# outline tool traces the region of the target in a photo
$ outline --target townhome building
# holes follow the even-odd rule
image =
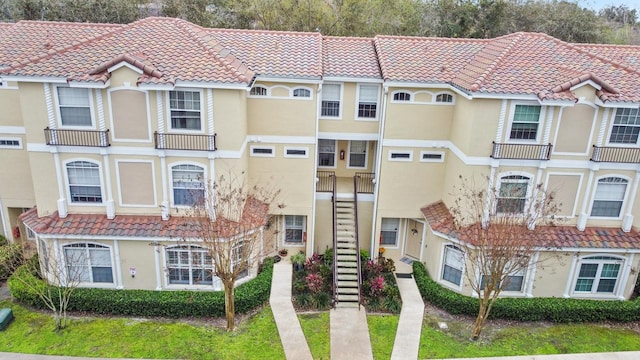
[[[180,219],[220,176],[244,176],[250,184],[263,184],[280,190],[278,201],[270,206],[271,221],[263,229],[273,240],[269,247],[310,254],[330,249],[349,260],[356,243],[375,258],[383,246],[386,255],[400,265],[422,260],[433,278],[446,287],[470,295],[463,251],[452,227],[453,190],[459,178],[488,178],[503,203],[523,206],[539,183],[559,201],[562,224],[537,230],[553,250],[541,245],[538,256],[561,258],[513,275],[504,296],[626,299],[631,296],[640,264],[640,204],[636,201],[640,179],[640,47],[567,43],[540,33],[517,33],[493,39],[454,39],[386,36],[347,38],[308,33],[203,28],[179,19],[148,18],[126,25],[83,24],[23,21],[0,25],[0,157],[0,226],[5,237],[31,245],[43,257],[55,257],[83,270],[83,286],[123,289],[221,289],[220,282],[210,275],[211,259],[197,242],[185,242]],[[82,262],[70,256],[83,253]]]

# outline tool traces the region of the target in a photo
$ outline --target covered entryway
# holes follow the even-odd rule
[[[404,255],[416,259],[421,259],[421,254],[422,244],[424,228],[424,223],[420,221],[413,219],[407,219],[407,229],[406,233],[405,250]]]

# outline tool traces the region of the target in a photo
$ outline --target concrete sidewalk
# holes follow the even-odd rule
[[[402,300],[402,307],[400,315],[393,349],[391,357],[392,360],[417,359],[420,343],[421,332],[424,315],[424,304],[416,284],[413,278],[396,278]]]
[[[598,353],[569,354],[555,355],[536,355],[503,357],[466,358],[446,359],[444,360],[636,360],[640,359],[640,352],[636,351],[631,352],[620,352]]]
[[[372,349],[371,344],[366,314],[364,307],[359,308],[335,308],[330,310],[330,338],[331,360],[366,360],[373,359]]]

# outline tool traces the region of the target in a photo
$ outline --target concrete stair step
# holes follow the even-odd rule
[[[339,269],[340,268],[356,268],[357,266],[357,262],[355,261],[338,261],[337,265]]]
[[[359,304],[356,302],[339,302],[336,304],[336,308],[359,308]]]
[[[358,283],[357,280],[353,279],[355,280],[338,280],[338,284],[337,284],[339,288],[356,288],[358,287]]]
[[[355,254],[351,255],[346,255],[338,254],[337,258],[338,262],[344,261],[357,262],[357,257]]]
[[[354,255],[354,257],[357,253],[355,249],[356,248],[338,248],[336,253],[340,256],[341,255]]]
[[[338,277],[338,281],[352,281],[357,282],[358,279],[357,275],[347,274],[341,274],[339,273],[337,277]]]
[[[338,241],[337,245],[338,249],[355,249],[356,247],[355,241],[351,240],[352,241],[344,241],[338,240]]]
[[[358,293],[358,289],[356,288],[344,288],[338,287],[337,291],[339,295],[342,294],[347,294],[345,295],[353,294],[357,295]]]
[[[337,267],[337,273],[340,274],[356,274],[357,276],[357,269],[355,268]],[[338,278],[339,280],[341,279],[339,278]]]
[[[354,295],[348,294],[350,295],[344,294],[338,294],[337,299],[338,297],[338,301],[348,301],[357,302],[359,301],[359,297],[358,295]]]

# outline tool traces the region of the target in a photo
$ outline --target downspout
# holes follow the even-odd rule
[[[378,140],[376,165],[374,179],[375,180],[374,187],[374,198],[372,222],[372,234],[370,250],[370,256],[374,256],[375,252],[375,235],[379,194],[380,176],[380,172],[382,153],[384,135],[384,131],[386,120],[386,113],[387,105],[386,107],[388,92],[388,86],[383,85],[383,93],[382,108]]]

